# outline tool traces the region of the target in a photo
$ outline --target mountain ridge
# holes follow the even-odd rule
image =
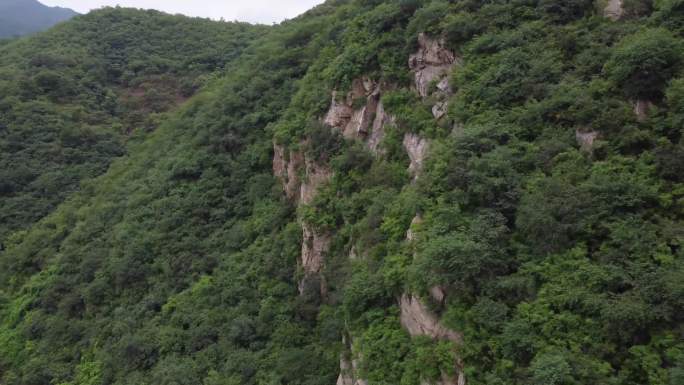
[[[625,9],[606,13],[606,1],[333,0],[292,21],[235,36],[215,43],[187,62],[175,38],[146,45],[144,39],[121,40],[96,31],[89,38],[102,52],[105,72],[114,84],[134,86],[160,73],[179,77],[202,62],[211,69],[188,99],[161,113],[141,111],[156,120],[125,144],[126,152],[98,174],[88,176],[48,214],[9,235],[0,259],[0,381],[11,385],[180,383],[191,385],[245,384],[364,385],[578,385],[678,385],[684,378],[684,248],[683,138],[684,106],[684,9],[678,0],[617,2]],[[23,67],[21,46],[2,46],[0,89],[38,86],[0,100],[0,124],[39,139],[44,127],[5,118],[30,108],[38,118],[46,100],[61,108],[71,100],[66,116],[79,117],[77,106],[88,101],[57,93],[46,75],[1,76],[14,66]],[[106,31],[126,31],[126,20],[143,17],[135,11],[117,9],[71,21],[113,22]],[[149,34],[161,24],[183,37],[185,18],[168,19],[149,14],[132,35]],[[71,71],[68,59],[55,53],[27,61],[33,67]],[[96,116],[62,123],[65,127],[91,122]],[[23,39],[27,51],[40,40]],[[81,84],[77,75],[61,84]],[[81,136],[66,131],[66,143]],[[21,182],[23,172],[4,179]]]
[[[48,29],[56,24],[70,19],[79,14],[69,8],[57,7],[50,7],[43,4],[36,0],[0,0],[0,38],[6,38],[15,37],[42,31]]]

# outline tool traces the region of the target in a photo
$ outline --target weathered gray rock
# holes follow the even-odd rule
[[[375,113],[375,117],[370,134],[367,139],[367,146],[373,153],[378,154],[382,153],[380,146],[385,137],[385,130],[388,125],[394,124],[394,118],[386,113],[382,101],[378,101],[377,108]]]
[[[331,106],[326,114],[324,118],[324,123],[329,126],[338,129],[346,138],[351,139],[357,138],[361,139],[365,139],[371,128],[380,98],[380,86],[366,76],[362,78],[356,79],[352,82],[352,88],[342,100],[336,91],[333,91]],[[363,103],[355,109],[355,105],[360,99]]]
[[[429,291],[431,296],[438,304],[443,305],[446,298],[446,290],[441,286],[433,286]]]
[[[614,21],[621,19],[624,14],[623,0],[608,0],[607,4],[603,11],[604,16]]]
[[[442,378],[435,382],[421,381],[421,385],[466,385],[464,373],[460,371],[458,371],[456,376],[449,376],[442,372]]]
[[[301,196],[301,182],[298,170],[303,167],[305,163],[302,151],[289,151],[286,155],[286,149],[282,146],[275,143],[274,144],[273,173],[280,181],[287,198],[292,201],[298,202]]]
[[[330,180],[332,176],[332,172],[328,166],[307,158],[302,151],[289,151],[286,155],[286,149],[282,146],[274,143],[273,172],[276,177],[280,180],[287,197],[296,203],[309,204],[313,201],[319,187]],[[305,142],[300,145],[304,146]]]
[[[448,101],[444,100],[446,101],[442,101],[438,102],[433,106],[432,111],[434,117],[438,120],[445,116],[448,110]]]
[[[316,231],[313,227],[306,223],[302,223],[303,237],[301,259],[302,267],[306,273],[320,273],[322,270],[325,255],[329,249],[331,238],[329,234],[322,234]]]
[[[332,175],[332,171],[329,166],[313,160],[306,158],[304,159],[305,169],[304,180],[301,181],[300,196],[299,203],[306,204],[310,204],[315,197],[320,187],[331,179]]]
[[[653,107],[653,102],[646,100],[638,100],[634,102],[634,112],[639,122],[643,122],[647,120],[649,112]]]
[[[304,272],[304,277],[299,284],[299,289],[300,293],[304,292],[306,281],[313,277],[321,278],[321,274],[325,261],[325,257],[330,247],[331,239],[330,234],[319,232],[310,225],[306,223],[302,223],[303,238],[302,241],[300,261],[299,261]],[[326,289],[322,280],[320,280],[320,293],[325,296]]]
[[[421,215],[417,214],[412,220],[412,221],[406,233],[406,237],[407,241],[411,242],[416,240],[416,235],[414,231],[415,228],[420,225],[423,221],[423,219]]]
[[[329,181],[332,176],[332,172],[328,166],[308,158],[300,151],[291,151],[286,155],[285,147],[274,143],[273,173],[281,182],[287,198],[298,204],[310,204],[315,197],[320,187]],[[299,262],[304,273],[304,277],[299,283],[299,291],[304,294],[306,283],[315,278],[320,282],[320,294],[325,296],[326,288],[321,272],[324,264],[325,255],[330,247],[331,236],[325,233],[321,233],[306,223],[302,223],[303,238]],[[303,173],[303,177],[298,176]]]
[[[412,295],[404,294],[399,300],[401,312],[400,317],[401,324],[408,332],[412,336],[427,336],[434,339],[451,341],[460,344],[462,341],[462,336],[458,333],[449,329],[442,325],[437,316],[432,313],[422,302],[420,299]]]
[[[577,129],[575,133],[576,139],[582,151],[589,152],[593,150],[595,140],[599,137],[599,133],[596,131],[585,129]]]
[[[340,366],[341,370],[340,374],[337,380],[337,385],[368,385],[368,383],[365,379],[357,378],[358,375],[357,360],[350,361],[344,358],[342,358],[340,362]]]
[[[345,127],[351,119],[353,112],[352,104],[354,99],[349,96],[345,97],[342,101],[339,101],[337,91],[333,91],[332,96],[331,105],[324,119],[324,123],[332,127]]]
[[[408,294],[404,294],[399,298],[400,314],[400,321],[403,327],[412,337],[419,336],[426,336],[436,340],[445,340],[450,341],[456,344],[462,344],[463,338],[461,334],[448,328],[441,323],[438,316],[431,312],[429,308],[416,296]],[[421,385],[465,385],[465,376],[462,369],[463,365],[459,358],[454,364],[454,371],[455,375],[450,375],[442,372],[440,380],[431,382],[423,380]],[[437,285],[430,288],[430,295],[436,302],[442,305],[446,298],[446,290],[441,286]],[[413,229],[422,223],[423,219],[420,215],[416,215],[412,221],[405,238],[410,242],[416,240],[416,235]]]
[[[337,380],[336,385],[354,385],[355,382],[352,371],[352,365],[350,361],[343,357],[340,360],[340,373]]]
[[[347,357],[344,353],[340,358],[340,374],[337,381],[337,385],[368,385],[368,382],[360,377],[359,361],[361,357],[351,358]],[[354,339],[351,340],[351,344],[347,344],[347,339],[343,337],[343,343],[347,346],[348,354],[353,355],[354,347]]]
[[[401,309],[400,320],[402,325],[412,337],[421,336],[426,336],[436,340],[447,340],[460,345],[463,341],[462,335],[442,325],[439,319],[424,305],[420,299],[411,295],[405,294],[399,300]],[[434,382],[423,381],[423,385],[465,385],[465,376],[462,369],[463,366],[459,359],[454,364],[454,369],[455,375],[450,375],[442,373],[441,380]]]
[[[381,101],[381,85],[366,76],[352,81],[352,88],[342,100],[334,90],[331,105],[323,120],[325,124],[341,132],[346,139],[358,139],[364,141],[370,150],[376,154],[381,154],[380,144],[384,138],[386,126],[394,123],[394,118],[387,114]]]
[[[409,172],[415,180],[423,170],[423,165],[429,149],[429,144],[428,140],[423,138],[416,134],[408,133],[404,137],[403,144],[409,156],[410,160]]]
[[[458,61],[454,53],[447,49],[443,39],[438,40],[429,38],[426,34],[421,33],[418,38],[418,51],[409,57],[409,67],[414,74],[415,88],[422,97],[428,97],[430,90],[430,84],[434,81],[439,81],[438,85],[438,89],[450,90],[448,76],[453,67]]]

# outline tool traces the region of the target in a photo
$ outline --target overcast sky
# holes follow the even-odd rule
[[[223,18],[229,21],[237,20],[258,23],[270,24],[294,17],[323,2],[323,0],[38,0],[47,5],[67,7],[82,13],[86,13],[90,10],[106,6],[116,6],[155,9],[174,14],[179,13],[191,16],[209,17],[215,19]]]

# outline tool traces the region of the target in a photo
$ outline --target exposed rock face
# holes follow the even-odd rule
[[[340,359],[340,374],[337,381],[337,385],[368,385],[367,381],[359,377],[359,360],[355,358],[349,358],[343,354]],[[354,350],[353,347],[353,339],[352,344],[348,346],[348,350],[350,353]],[[342,341],[346,343],[346,337]]]
[[[429,142],[425,139],[416,134],[409,133],[404,136],[403,144],[410,158],[410,162],[409,171],[415,180],[423,169],[423,164],[429,148]]]
[[[318,279],[320,283],[319,287],[321,295],[325,297],[326,291],[326,286],[321,274],[324,263],[325,255],[329,249],[331,241],[330,234],[319,232],[310,225],[302,222],[303,237],[300,261],[305,275],[299,285],[300,294],[304,292],[307,282],[314,278]],[[332,172],[329,167],[309,159],[305,159],[305,180],[301,182],[299,201],[300,204],[310,204],[314,199],[320,186],[328,182],[332,176]]]
[[[337,385],[368,385],[367,381],[361,378],[357,378],[358,374],[358,360],[353,360],[349,361],[349,360],[343,357],[340,361],[340,374],[337,380]]]
[[[289,151],[286,157],[286,151],[283,146],[274,143],[273,174],[280,179],[287,197],[291,200],[296,203],[308,204],[312,202],[316,194],[318,188],[332,178],[332,172],[328,166],[307,158],[301,151]],[[303,169],[303,178],[299,176]]]
[[[353,104],[353,97],[347,96],[342,102],[338,101],[337,91],[332,91],[332,99],[330,108],[324,119],[324,123],[333,127],[345,127],[350,120],[353,113],[352,102]]]
[[[436,340],[447,340],[461,345],[463,339],[461,334],[449,329],[442,325],[437,316],[432,313],[417,297],[407,294],[403,294],[399,301],[401,310],[400,319],[402,325],[412,337],[419,336],[427,336]],[[457,375],[453,376],[442,373],[442,377],[439,381],[432,383],[423,380],[423,385],[465,385],[465,377],[462,368],[462,363],[459,361],[454,363],[454,370]]]
[[[465,385],[465,377],[463,373],[459,372],[457,377],[450,377],[443,373],[442,377],[439,381],[431,383],[426,381],[422,381],[420,385]]]
[[[416,91],[423,97],[429,96],[430,90],[430,84],[434,81],[441,80],[438,84],[438,88],[445,91],[449,89],[447,76],[458,61],[454,53],[445,48],[445,43],[443,39],[437,40],[429,38],[426,34],[421,33],[418,38],[418,42],[419,46],[418,51],[409,57],[409,67],[414,74]]]
[[[412,337],[419,336],[427,336],[436,340],[445,340],[450,341],[456,344],[461,344],[463,340],[462,335],[448,328],[442,324],[437,315],[431,312],[419,298],[413,295],[405,294],[399,298],[400,314],[400,321],[403,327]],[[420,385],[465,385],[465,376],[462,369],[462,361],[458,360],[454,364],[454,372],[457,375],[450,375],[446,373],[441,373],[441,379],[434,382],[422,381]],[[430,295],[438,304],[443,305],[446,298],[446,291],[444,287],[436,285],[430,289]],[[422,216],[416,215],[413,219],[409,228],[406,234],[407,241],[412,242],[417,239],[417,235],[414,231],[414,227],[421,224],[423,220]]]
[[[295,202],[299,200],[301,195],[301,181],[298,175],[298,170],[304,166],[304,155],[299,151],[291,151],[286,155],[286,151],[284,147],[275,143],[274,144],[274,148],[273,171],[275,176],[280,179],[284,190],[288,199]]]
[[[408,331],[411,336],[427,336],[434,339],[447,340],[457,343],[461,343],[463,339],[461,335],[443,326],[437,317],[415,296],[404,294],[400,299],[400,303],[401,313],[400,318],[402,326]]]
[[[313,229],[309,224],[302,223],[303,237],[301,259],[302,267],[307,274],[320,273],[322,270],[325,254],[329,248],[330,244],[331,238],[328,234],[320,234]]]
[[[433,286],[430,290],[430,294],[431,296],[435,301],[441,305],[443,305],[446,298],[446,291],[443,287],[439,286]]]
[[[393,122],[393,118],[386,113],[381,101],[381,86],[366,76],[353,81],[351,90],[341,101],[337,91],[333,91],[331,106],[323,120],[325,124],[341,132],[346,139],[358,139],[364,141],[370,150],[377,154],[381,151],[379,146],[383,139],[386,125]]]
[[[637,100],[634,104],[634,112],[639,122],[644,122],[648,117],[649,110],[653,107],[653,103],[647,100]]]
[[[328,166],[312,160],[310,159],[305,159],[305,177],[301,184],[299,201],[303,204],[310,204],[316,195],[319,187],[329,181],[332,176],[332,171]]]
[[[386,113],[382,101],[379,101],[375,112],[375,118],[372,126],[372,130],[367,139],[367,143],[368,147],[373,153],[378,154],[382,153],[380,145],[385,136],[385,127],[388,125],[394,124],[394,118]]]
[[[337,380],[336,385],[354,385],[355,382],[352,371],[352,363],[343,356],[340,360],[340,374]]]
[[[416,240],[416,235],[413,230],[416,226],[420,225],[423,221],[423,220],[422,216],[418,214],[413,218],[409,228],[406,233],[406,237],[407,241],[411,242]]]
[[[448,110],[448,102],[446,101],[440,101],[435,104],[432,109],[433,116],[438,120],[445,116]]]
[[[576,135],[576,139],[581,148],[582,151],[591,152],[595,141],[598,137],[599,133],[596,131],[587,130],[581,129],[577,129],[575,135]]]
[[[351,90],[341,102],[337,91],[333,91],[331,106],[328,112],[324,118],[324,123],[339,130],[347,139],[366,139],[373,124],[373,120],[377,110],[380,99],[380,86],[367,77],[353,80]]]
[[[623,4],[623,0],[609,0],[606,6],[603,11],[604,16],[614,21],[619,20],[623,16],[624,12]]]
[[[286,155],[285,147],[274,143],[273,171],[275,176],[280,179],[287,198],[298,204],[310,204],[315,197],[320,186],[329,181],[332,176],[332,172],[328,166],[308,158],[300,151],[291,151]],[[304,277],[299,284],[299,291],[303,294],[308,283],[318,281],[321,295],[325,295],[326,288],[321,273],[325,256],[330,246],[331,238],[330,234],[322,234],[306,223],[302,223],[303,238],[301,255],[299,262],[304,272]],[[298,176],[303,173],[303,177]]]

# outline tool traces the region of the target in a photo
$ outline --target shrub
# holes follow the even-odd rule
[[[628,97],[636,99],[657,100],[662,96],[663,89],[667,83],[679,70],[682,60],[682,43],[668,30],[661,28],[651,28],[626,36],[616,47],[611,58],[606,64],[604,70],[616,86],[621,88]]]

